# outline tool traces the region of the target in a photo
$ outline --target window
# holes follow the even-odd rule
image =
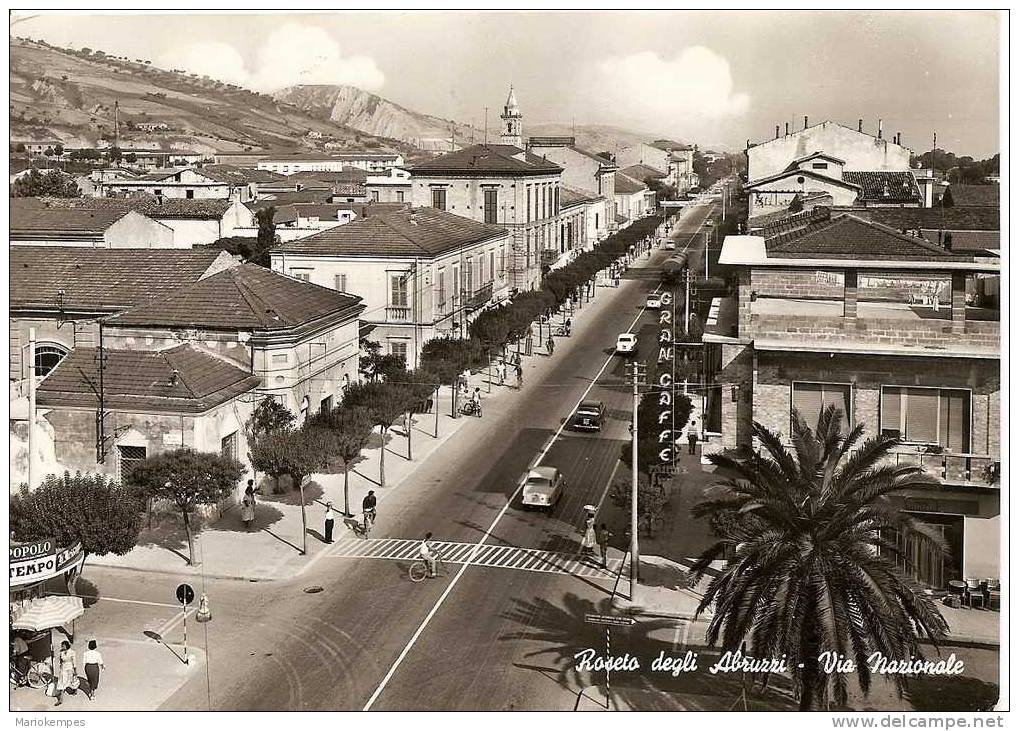
[[[138,463],[146,459],[147,453],[147,448],[143,446],[118,446],[118,480],[122,482],[126,480],[134,466]]]
[[[821,411],[830,405],[834,405],[842,412],[842,435],[848,434],[852,418],[851,409],[851,386],[847,384],[813,383],[793,382],[792,387],[792,407],[806,423],[810,429],[816,430]]]
[[[498,201],[498,189],[484,189],[484,222],[490,224],[494,224],[498,222],[498,213],[497,209]]]
[[[320,400],[320,413],[327,414],[331,412],[333,408],[333,397],[330,395]]]
[[[504,275],[505,277],[506,267],[506,254],[505,247],[501,247],[499,253],[500,256],[499,261],[499,275],[501,279]]]
[[[194,199],[194,190],[192,189],[186,189],[186,199]]]
[[[347,275],[343,273],[334,275],[334,288],[338,291],[343,292],[347,292]]]
[[[465,291],[469,297],[473,292],[473,261],[471,257],[468,257],[465,262]]]
[[[823,162],[816,162],[811,165],[812,169],[819,170],[828,170],[828,164]]]
[[[404,201],[404,192],[403,190],[399,190],[397,191],[396,192],[396,202],[401,203],[405,202]]]
[[[407,342],[398,340],[390,340],[390,353],[395,356],[401,357],[405,365],[407,361]]]
[[[160,197],[164,194],[163,193],[162,189],[154,189],[153,193],[156,197]]]
[[[288,355],[285,353],[281,354],[272,354],[272,366],[286,366],[288,363]]]
[[[371,191],[371,198],[372,202],[379,202],[379,192],[377,189]]]
[[[595,216],[595,228],[597,229],[599,226],[599,215],[596,211]]]
[[[494,250],[489,252],[489,281],[494,281],[495,277],[495,254]]]
[[[554,190],[554,206],[553,215],[558,215],[560,211],[559,191],[559,187],[557,185]]]
[[[460,271],[458,266],[454,266],[452,270],[453,273],[452,278],[452,287],[453,303],[455,308],[459,304],[461,291],[460,278]]]
[[[445,269],[439,269],[437,273],[437,305],[439,313],[443,313],[445,311],[446,299],[445,276]]]
[[[443,188],[432,188],[432,207],[444,211],[446,210],[446,190]]]
[[[46,375],[55,368],[58,363],[66,356],[69,351],[62,346],[54,344],[36,344],[34,363],[36,377],[41,377]]]
[[[395,274],[390,276],[391,290],[390,303],[392,307],[407,307],[408,303],[407,280],[405,275],[399,275]]]
[[[236,460],[238,452],[238,436],[236,431],[221,439],[221,456],[227,458]]]
[[[954,452],[968,452],[970,448],[970,392],[959,389],[950,389],[886,386],[881,389],[881,430],[883,434],[899,438],[905,442],[940,445]]]
[[[310,281],[310,277],[311,269],[291,269],[290,276],[301,280],[306,282]]]
[[[526,200],[527,222],[531,221],[532,214],[531,201],[532,195],[531,187],[529,184],[526,188]]]
[[[301,401],[300,412],[300,417],[301,423],[306,422],[308,415],[310,404],[310,399],[306,394]]]
[[[541,189],[541,213],[540,217],[547,217],[547,186],[542,184]]]
[[[799,176],[798,178],[797,176],[797,182],[798,184],[802,184],[805,182],[805,178],[803,176]]]

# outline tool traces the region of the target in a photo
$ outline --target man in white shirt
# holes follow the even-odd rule
[[[430,543],[432,536],[432,532],[427,532],[419,547],[419,555],[428,565],[430,578],[436,578],[436,563],[437,555]]]

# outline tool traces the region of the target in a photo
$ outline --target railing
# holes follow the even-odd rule
[[[918,466],[928,473],[949,484],[955,484],[988,487],[1000,487],[999,481],[991,478],[1000,472],[1000,460],[991,455],[946,452],[934,453],[919,450],[894,452],[893,457],[897,466]]]
[[[388,306],[386,308],[386,319],[390,322],[406,322],[410,320],[411,307]]]

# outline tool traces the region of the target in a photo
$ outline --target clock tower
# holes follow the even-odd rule
[[[504,107],[504,111],[502,115],[501,144],[512,145],[522,149],[524,148],[522,132],[522,115],[519,108],[512,85],[511,85],[506,103]]]

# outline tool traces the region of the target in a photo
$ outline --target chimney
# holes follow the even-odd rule
[[[804,119],[803,126],[805,130],[808,126],[808,116],[806,115],[804,115]]]
[[[858,132],[862,132],[863,123],[863,119],[861,118],[859,119],[858,120]]]
[[[779,139],[780,130],[780,126],[776,124],[775,131],[775,139]]]
[[[877,138],[882,140],[883,136],[883,120],[879,118],[878,123],[878,129]]]
[[[785,135],[788,136],[789,134],[789,124],[787,121],[785,124]]]

